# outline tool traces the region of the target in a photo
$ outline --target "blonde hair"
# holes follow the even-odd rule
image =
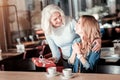
[[[62,18],[63,24],[65,24],[65,16],[63,10],[61,8],[54,4],[52,4],[47,6],[43,9],[42,13],[41,22],[41,27],[46,35],[50,35],[52,32],[52,25],[50,23],[50,18],[53,13],[58,12],[61,14]]]
[[[84,37],[87,37],[87,40],[85,40],[80,44],[86,46],[84,47],[85,51],[84,49],[83,53],[89,53],[89,52],[91,49],[93,45],[92,43],[95,39],[100,38],[101,38],[100,35],[100,28],[98,22],[93,16],[88,15],[84,15],[80,17],[81,21],[81,23],[80,21],[81,29],[85,32],[86,36]]]

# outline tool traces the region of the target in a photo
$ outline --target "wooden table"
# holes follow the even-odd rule
[[[12,72],[8,71],[10,72],[0,71],[0,80],[63,80],[61,76],[61,74],[57,76],[53,77],[48,77],[46,76],[46,72]],[[73,78],[69,79],[70,80],[119,80],[120,79],[120,75],[105,74],[92,74],[78,73],[74,73],[73,76],[74,74]]]
[[[101,48],[101,54],[100,58],[104,59],[108,62],[117,62],[120,58],[120,54],[115,54],[115,50],[114,47],[103,47],[105,48]]]
[[[23,43],[25,47],[30,46],[36,45],[41,41],[32,41],[34,42],[30,41],[28,42],[22,42],[22,45]],[[13,44],[13,47],[16,47],[17,44]]]
[[[17,53],[17,48],[12,48],[7,50],[9,51],[7,52],[16,53]],[[34,48],[25,48],[25,51],[36,49]],[[3,54],[4,54],[4,53],[3,52]]]
[[[17,53],[17,49],[15,48],[11,49],[8,49],[8,52],[3,52],[1,56],[3,58],[1,60],[11,57],[17,56],[23,54],[25,55],[25,53]],[[25,51],[33,50],[35,48],[25,48]]]
[[[12,52],[8,52],[6,53],[2,53],[1,57],[3,58],[0,60],[0,61],[7,58],[20,55],[21,54],[23,53]]]

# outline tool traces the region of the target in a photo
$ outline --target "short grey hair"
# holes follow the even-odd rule
[[[50,35],[52,31],[52,25],[50,23],[50,18],[53,13],[58,12],[61,14],[62,18],[63,24],[65,24],[65,15],[62,9],[56,5],[55,4],[51,4],[51,5],[46,6],[42,11],[41,23],[41,27],[46,35]]]

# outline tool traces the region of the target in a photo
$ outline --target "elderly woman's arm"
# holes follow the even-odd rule
[[[101,38],[97,38],[99,39],[94,40],[93,44],[95,44],[93,48],[92,47],[92,51],[96,51],[96,52],[100,50],[101,48]]]
[[[46,39],[50,48],[52,53],[52,57],[50,58],[48,58],[56,63],[59,61],[61,54],[60,56],[60,51],[58,47],[54,42],[50,36],[46,36]]]

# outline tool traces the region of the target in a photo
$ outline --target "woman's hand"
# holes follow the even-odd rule
[[[53,57],[49,57],[51,58],[47,58],[55,63],[57,62],[57,59]]]
[[[79,43],[76,43],[72,45],[73,52],[72,53],[69,59],[68,58],[68,63],[73,64],[74,64],[75,59],[77,54],[80,50],[79,45]]]
[[[80,43],[76,43],[74,44],[73,44],[72,48],[74,53],[77,53],[75,54],[80,53],[81,53],[80,49],[81,47]]]
[[[100,38],[93,41],[93,46],[92,51],[99,51],[101,48],[101,39]]]

